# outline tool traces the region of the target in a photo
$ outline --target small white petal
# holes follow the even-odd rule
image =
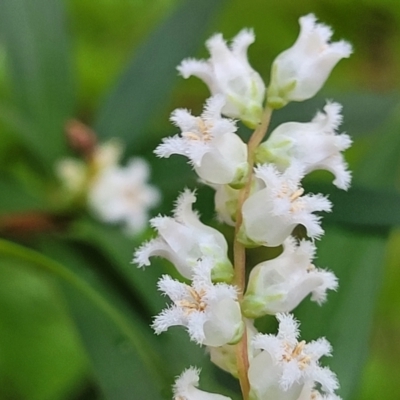
[[[174,400],[231,400],[230,398],[219,394],[210,393],[197,389],[199,382],[199,378],[200,370],[193,367],[186,370],[177,378],[175,383],[173,389]]]

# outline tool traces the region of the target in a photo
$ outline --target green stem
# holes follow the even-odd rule
[[[150,349],[143,345],[145,340],[136,329],[132,328],[130,322],[100,294],[82,279],[61,264],[33,250],[0,238],[0,255],[9,256],[28,262],[45,271],[63,280],[68,283],[83,294],[99,309],[104,313],[127,338],[143,361],[151,371],[158,371],[158,377],[165,376],[161,369],[162,362],[156,353],[148,354]],[[160,381],[163,385],[165,383],[160,377]]]
[[[262,119],[259,125],[250,138],[248,145],[248,157],[249,171],[245,187],[239,192],[236,218],[235,233],[235,237],[233,249],[234,257],[235,283],[239,289],[239,299],[242,300],[246,285],[245,277],[246,263],[246,258],[245,247],[237,239],[238,234],[243,221],[242,211],[242,207],[245,201],[250,195],[251,186],[253,174],[254,158],[254,152],[265,136],[271,119],[272,109],[267,106],[264,111]],[[249,396],[250,386],[248,378],[248,371],[249,365],[247,343],[247,331],[236,346],[236,357],[240,384],[243,396],[243,400],[248,400]]]

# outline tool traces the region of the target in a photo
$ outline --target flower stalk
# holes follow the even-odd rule
[[[246,255],[245,246],[238,241],[238,235],[243,221],[242,208],[243,204],[248,197],[250,192],[253,175],[253,171],[255,151],[258,146],[262,141],[265,136],[269,126],[273,110],[268,105],[263,112],[262,120],[251,136],[248,143],[248,164],[249,168],[246,183],[239,193],[239,198],[237,208],[233,257],[234,257],[234,269],[235,275],[234,280],[239,292],[239,300],[242,300],[246,285],[245,273],[246,269]],[[250,388],[248,377],[249,361],[248,356],[247,333],[245,331],[240,342],[236,346],[236,352],[239,380],[244,400],[248,400],[249,396]]]

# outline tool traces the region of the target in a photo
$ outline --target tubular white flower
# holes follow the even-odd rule
[[[208,86],[212,94],[223,94],[226,99],[226,103],[222,111],[227,116],[234,118],[238,118],[251,127],[255,127],[260,122],[261,118],[265,93],[265,84],[257,72],[253,70],[248,61],[247,56],[247,50],[250,44],[254,42],[255,38],[253,31],[244,29],[234,38],[230,47],[230,49],[220,33],[211,37],[206,43],[206,45],[210,53],[210,60],[204,60],[186,59],[178,66],[178,70],[183,77],[187,78],[192,75],[196,76],[204,81]]]
[[[349,57],[352,52],[352,48],[350,44],[344,41],[329,43],[332,33],[331,27],[316,22],[316,17],[311,14],[299,18],[300,28],[300,34],[293,46],[277,56],[273,63],[271,73],[271,80],[268,90],[267,103],[274,108],[279,108],[291,101],[302,101],[311,98],[318,92],[325,82],[333,68],[340,59]]]
[[[229,184],[238,185],[242,184],[248,170],[247,155],[247,146],[235,133],[237,128],[234,121],[221,117],[221,110],[225,103],[224,97],[219,94],[208,99],[204,111],[200,117],[194,117],[186,109],[178,109],[172,112],[171,121],[181,129],[181,136],[178,135],[163,139],[162,143],[155,149],[155,154],[160,157],[168,157],[173,154],[178,154],[188,157],[199,177],[208,182],[216,184]]]
[[[349,148],[352,142],[348,135],[335,133],[342,121],[341,108],[341,104],[328,102],[324,108],[324,113],[318,112],[311,122],[307,123],[288,122],[277,127],[271,134],[267,141],[260,145],[257,151],[257,162],[263,163],[267,162],[274,163],[280,171],[284,171],[292,162],[296,162],[303,167],[306,174],[314,170],[323,169],[332,172],[335,176],[334,184],[338,187],[345,190],[349,187],[351,179],[351,174],[347,169],[347,165],[341,152]]]
[[[96,215],[102,220],[109,223],[120,222],[125,224],[126,228],[129,233],[136,233],[142,230],[146,225],[148,218],[148,210],[159,202],[160,198],[160,192],[153,186],[146,183],[149,177],[149,166],[143,159],[135,158],[130,161],[126,167],[112,166],[103,170],[94,180],[89,188],[88,199],[89,205]]]
[[[300,187],[300,182],[304,175],[304,169],[295,162],[282,174],[277,171],[276,167],[270,164],[259,165],[255,170],[255,176],[263,182],[266,187],[251,195],[243,204],[243,224],[241,230],[240,240],[246,244],[248,238],[250,243],[268,246],[280,246],[290,234],[296,225],[300,224],[305,226],[308,235],[312,238],[318,238],[324,233],[320,225],[320,217],[311,213],[318,211],[331,211],[331,204],[327,198],[321,195],[303,195],[304,190]]]
[[[231,400],[231,398],[218,394],[209,393],[198,389],[199,381],[200,370],[192,367],[190,367],[183,372],[177,379],[173,387],[174,400]]]
[[[312,263],[316,249],[313,243],[303,240],[297,245],[294,238],[290,237],[285,240],[283,253],[274,259],[262,262],[252,269],[247,290],[242,303],[242,313],[249,318],[257,318],[267,314],[273,314],[292,311],[307,295],[311,293],[311,300],[316,301],[319,305],[326,300],[326,293],[327,289],[336,290],[338,285],[336,276],[331,272],[316,268]]]
[[[163,294],[168,295],[174,304],[160,313],[154,320],[152,326],[157,335],[172,326],[181,325],[186,327],[191,340],[201,345],[216,346],[222,346],[228,343],[233,344],[238,342],[243,334],[244,326],[237,297],[237,289],[233,286],[223,283],[213,284],[211,278],[211,271],[213,264],[212,259],[203,259],[197,263],[194,269],[193,280],[191,286],[173,279],[168,275],[163,275],[158,284],[158,288]]]
[[[302,393],[305,386],[309,387],[315,383],[319,384],[325,393],[332,394],[338,387],[336,375],[328,368],[319,366],[319,359],[323,356],[331,356],[331,347],[328,341],[324,338],[308,343],[304,341],[298,342],[299,332],[298,323],[291,314],[276,314],[279,322],[278,335],[260,334],[253,339],[253,347],[264,350],[251,361],[248,374],[251,388],[250,399],[255,400],[271,399],[288,400],[297,400]]]
[[[194,273],[193,268],[199,259],[206,257],[213,259],[213,267],[212,276],[215,281],[230,281],[233,277],[233,267],[227,255],[228,246],[224,237],[219,231],[202,223],[199,219],[198,214],[192,210],[192,205],[196,200],[195,194],[187,189],[178,197],[176,204],[173,217],[168,217],[158,216],[150,221],[151,225],[157,230],[159,236],[141,246],[135,253],[134,262],[141,267],[150,265],[149,257],[158,256],[165,258],[175,265],[176,269],[187,279],[191,279]]]

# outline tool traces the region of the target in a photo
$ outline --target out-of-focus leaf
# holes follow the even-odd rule
[[[0,30],[6,46],[9,64],[9,69],[14,89],[16,105],[23,121],[24,126],[28,124],[30,131],[24,128],[18,131],[27,143],[43,161],[52,163],[64,152],[63,126],[67,118],[71,116],[74,102],[73,86],[64,11],[64,2],[60,0],[3,0],[0,15]]]
[[[33,196],[17,183],[12,181],[8,179],[0,179],[0,193],[2,193],[2,196],[0,196],[0,215],[9,212],[15,212],[22,211],[28,209],[43,209],[43,204],[40,200]]]
[[[399,104],[400,96],[396,93],[387,94],[367,93],[338,93],[326,98],[331,101],[337,102],[343,105],[343,123],[340,128],[341,131],[345,131],[352,137],[357,137],[373,133],[378,128],[382,126],[393,112],[394,108]],[[275,112],[272,119],[271,128],[272,129],[282,123],[290,121],[309,122],[315,115],[318,110],[322,111],[326,101],[325,97],[317,96],[307,101],[290,103],[285,107]]]
[[[221,7],[225,0],[185,0],[152,34],[144,44],[135,53],[132,61],[109,96],[98,114],[95,129],[101,137],[106,138],[117,136],[122,138],[130,147],[139,146],[145,133],[145,128],[149,126],[152,118],[159,112],[174,84],[177,76],[176,67],[182,59],[193,55],[195,50],[204,38],[204,34],[212,18]]]
[[[68,246],[52,240],[44,240],[40,246],[44,251],[64,261],[72,270],[67,269],[61,264],[39,253],[5,241],[0,241],[0,253],[30,262],[35,266],[43,269],[60,278],[62,282],[66,283],[66,294],[74,317],[91,360],[100,385],[107,399],[120,399],[143,398],[160,399],[160,388],[164,386],[163,365],[153,346],[149,341],[149,335],[144,334],[143,323],[131,312],[129,318],[116,308],[110,292],[96,278],[91,271],[87,269],[87,264],[72,246]]]
[[[356,186],[352,187],[348,192],[336,189],[332,185],[318,184],[304,185],[308,192],[321,193],[329,195],[329,199],[334,205],[333,213],[324,214],[324,222],[330,222],[346,224],[365,228],[386,229],[400,225],[400,194],[392,190],[379,190]]]
[[[133,294],[141,299],[147,309],[141,311],[149,311],[151,316],[153,316],[160,311],[165,304],[165,299],[156,294],[156,284],[160,276],[166,272],[159,260],[152,258],[152,265],[145,269],[138,269],[136,265],[132,264],[133,252],[142,242],[135,238],[128,237],[122,232],[120,227],[111,227],[89,220],[83,220],[75,223],[70,234],[72,238],[94,245],[98,250],[109,262],[109,268],[113,268],[120,276]]]
[[[0,288],[0,351],[1,355],[0,370],[0,399],[36,400],[50,400],[65,399],[72,386],[78,385],[87,367],[87,362],[70,319],[67,315],[65,305],[52,281],[46,276],[35,271],[29,263],[13,258],[2,257],[0,259],[0,277],[2,284]]]

